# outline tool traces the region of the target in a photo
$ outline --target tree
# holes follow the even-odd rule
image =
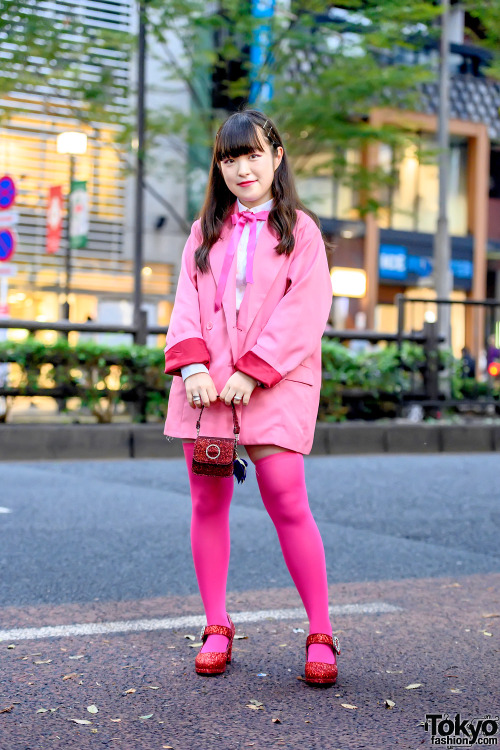
[[[332,173],[353,185],[361,195],[370,195],[372,187],[391,180],[390,174],[347,161],[346,148],[361,151],[374,140],[395,146],[412,137],[391,127],[372,128],[367,115],[375,105],[418,109],[419,84],[436,76],[428,62],[420,63],[417,57],[438,42],[440,5],[432,0],[350,0],[334,7],[317,0],[292,0],[279,3],[270,25],[270,34],[263,61],[256,66],[252,61],[251,51],[263,22],[252,15],[253,0],[222,0],[208,4],[201,0],[146,0],[149,35],[163,76],[153,84],[173,93],[167,107],[148,111],[148,147],[160,139],[165,168],[174,168],[182,154],[197,178],[207,170],[215,131],[228,110],[237,108],[272,79],[274,94],[270,102],[256,101],[277,120],[299,174]],[[106,31],[78,41],[84,29],[77,19],[56,23],[46,14],[35,11],[36,1],[0,0],[0,34],[4,64],[0,73],[0,94],[38,91],[41,73],[48,92],[44,98],[47,109],[61,96],[72,102],[72,112],[85,122],[120,122],[122,141],[130,142],[135,122],[124,106],[125,83],[99,54],[108,48],[123,56],[131,55],[135,40],[127,33]],[[488,0],[477,8],[468,0],[478,42],[493,49],[500,36],[500,11],[496,0]],[[190,108],[183,110],[178,101],[179,81],[190,92]],[[376,202],[365,201],[362,210],[375,210]],[[498,61],[491,71],[500,71]]]

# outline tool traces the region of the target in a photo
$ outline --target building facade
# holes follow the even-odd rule
[[[86,182],[89,206],[89,227],[86,245],[71,251],[70,321],[81,322],[90,319],[104,323],[130,323],[132,319],[134,192],[133,166],[136,156],[132,147],[120,143],[119,137],[135,88],[135,61],[122,51],[95,45],[87,49],[84,59],[78,61],[81,74],[97,84],[104,69],[114,77],[113,99],[106,103],[106,122],[86,122],[85,113],[72,93],[72,81],[63,77],[55,83],[50,69],[39,69],[41,84],[29,92],[14,88],[0,104],[8,114],[0,123],[0,173],[10,175],[16,183],[17,247],[8,264],[0,264],[0,272],[8,273],[8,313],[11,318],[54,321],[60,319],[65,296],[65,270],[67,246],[66,200],[69,189],[70,161],[68,156],[57,152],[57,135],[66,131],[78,131],[87,134],[87,151],[74,159],[75,178]],[[146,192],[143,282],[144,302],[151,324],[167,324],[174,269],[186,233],[164,218],[165,209]],[[43,0],[37,4],[37,12],[53,20],[69,49],[101,32],[133,32],[136,22],[136,9],[132,0],[61,0],[56,3]],[[49,188],[60,185],[65,198],[63,230],[59,250],[52,254],[47,252],[47,215]],[[158,180],[152,168],[151,187],[161,194],[168,180]],[[157,106],[161,106],[161,93],[152,83],[151,92]],[[7,40],[0,40],[0,56],[9,54]],[[101,340],[120,341],[123,337],[99,335]],[[54,339],[55,333],[37,334],[47,341]],[[24,332],[11,330],[9,336],[24,336]],[[182,216],[185,208],[182,199],[178,207]],[[149,72],[153,82],[156,72],[153,67]],[[178,191],[178,175],[173,181]]]

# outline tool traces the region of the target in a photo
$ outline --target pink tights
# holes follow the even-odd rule
[[[304,605],[309,621],[309,633],[332,633],[328,610],[328,593],[324,549],[320,534],[309,507],[305,482],[303,455],[288,451],[265,456],[255,462],[256,475],[263,502],[275,526],[286,564]],[[191,539],[194,565],[208,624],[227,625],[225,598],[230,549],[229,511],[234,485],[234,478],[214,478],[194,475],[191,470],[193,443],[183,443],[188,470],[192,500]],[[314,644],[309,647],[308,660],[335,663],[335,658],[331,648],[322,644]],[[202,651],[226,651],[227,639],[222,636],[208,636]]]

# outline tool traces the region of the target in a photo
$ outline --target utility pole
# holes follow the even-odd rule
[[[71,284],[71,256],[72,252],[71,241],[72,241],[71,234],[72,210],[71,203],[71,195],[73,184],[75,177],[75,155],[71,153],[69,156],[70,160],[69,185],[67,200],[67,228],[65,264],[65,281],[64,292],[63,315],[63,319],[69,322],[70,316],[70,308],[69,299]],[[68,333],[66,333],[66,338],[68,337]]]
[[[146,129],[145,118],[145,81],[146,59],[146,8],[147,0],[139,0],[139,21],[137,83],[137,148],[136,171],[134,251],[134,299],[133,322],[135,329],[134,339],[136,344],[146,344],[147,322],[146,311],[142,309],[142,277],[143,255],[143,228],[144,194],[145,133]]]
[[[453,277],[450,266],[451,256],[447,206],[448,192],[449,127],[449,0],[441,0],[442,13],[441,22],[439,79],[438,145],[439,151],[439,210],[436,234],[434,240],[434,282],[437,298],[450,299],[453,286]],[[438,306],[438,337],[445,337],[440,346],[444,348],[449,348],[451,344],[450,316],[450,305],[443,304]]]

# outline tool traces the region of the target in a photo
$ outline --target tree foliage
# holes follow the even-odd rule
[[[374,128],[367,115],[374,106],[419,107],[419,84],[436,76],[435,59],[425,54],[438,41],[440,5],[432,0],[348,0],[334,7],[317,0],[293,0],[289,3],[277,3],[277,10],[270,24],[270,43],[262,63],[253,68],[250,53],[261,23],[251,15],[251,0],[224,0],[208,3],[198,0],[145,0],[151,54],[155,56],[156,79],[150,82],[149,95],[171,92],[167,105],[151,108],[148,114],[148,146],[160,142],[165,165],[173,166],[183,155],[197,179],[206,171],[214,135],[227,110],[239,108],[271,80],[274,96],[267,103],[257,96],[256,104],[276,119],[299,173],[306,175],[325,172],[350,182],[363,196],[391,177],[379,170],[347,162],[346,148],[358,151],[375,140],[395,145],[408,136],[391,127]],[[0,40],[1,46],[0,95],[7,99],[42,92],[45,108],[55,107],[62,96],[82,122],[118,122],[122,125],[121,138],[130,142],[134,127],[133,113],[126,110],[124,84],[100,53],[106,50],[125,57],[132,55],[136,39],[121,31],[90,31],[77,16],[55,22],[37,1],[0,0]],[[476,7],[468,0],[468,18],[474,20],[476,41],[495,52],[500,36],[500,12],[497,0],[487,0]],[[491,73],[500,72],[500,66],[494,57]],[[182,91],[188,91],[190,104],[186,106]],[[367,202],[368,210],[377,205]]]

